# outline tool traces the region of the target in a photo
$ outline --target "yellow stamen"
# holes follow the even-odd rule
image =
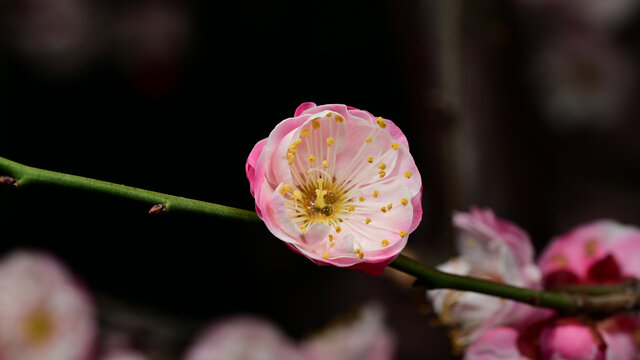
[[[379,192],[378,190],[374,190],[373,195],[371,195],[375,198],[377,198],[379,196]]]
[[[306,231],[306,226],[304,225],[300,225],[300,229],[302,233],[305,233]]]
[[[372,219],[367,217],[365,220],[365,223],[368,224],[372,221]]]
[[[330,147],[335,141],[333,137],[328,137],[326,140],[327,146],[329,146]]]
[[[380,210],[384,213],[388,212],[387,211],[387,208],[383,206]]]
[[[331,117],[333,115],[332,112],[328,112],[326,115],[326,117]]]
[[[329,254],[326,252],[324,252],[322,256],[324,259],[328,259],[329,258]]]
[[[352,212],[355,211],[355,205],[349,205],[348,207],[348,211]]]
[[[398,150],[399,148],[399,144],[396,143],[392,143],[391,146],[393,150]]]
[[[312,119],[312,127],[314,130],[320,128],[320,123],[318,119],[319,118],[314,118],[316,119]]]
[[[381,170],[385,170],[386,168],[386,164],[382,163],[380,163],[379,165],[378,163],[378,168]]]
[[[309,129],[305,128],[301,130],[300,135],[300,136],[305,137],[307,137],[311,135],[311,133]]]
[[[372,157],[368,157],[367,160],[368,163],[372,163],[373,162],[373,158]]]
[[[300,190],[294,190],[293,194],[293,198],[296,200],[302,200],[302,194]]]
[[[382,246],[385,247],[389,245],[389,241],[387,239],[383,239],[381,243]]]
[[[335,239],[334,238],[332,234],[329,234],[328,237],[329,237],[329,241],[331,242]]]
[[[314,162],[315,160],[315,156],[313,155],[309,155],[309,159],[308,157],[309,162]]]
[[[381,127],[379,128],[384,128],[386,127],[386,123],[384,123],[383,119],[380,117],[376,119],[376,123]]]
[[[341,228],[340,226],[336,226],[335,229],[336,233],[340,233],[341,232]]]
[[[403,230],[399,232],[399,234],[402,238],[403,237],[407,236],[407,232]]]
[[[338,115],[336,115],[335,118],[336,121],[340,123],[341,123],[345,120],[344,119],[342,116]]]
[[[288,184],[284,184],[280,189],[279,191],[281,195],[285,195],[285,193],[290,192],[291,188],[292,187]]]
[[[382,178],[386,175],[386,172],[384,171],[380,171],[379,173],[379,177]]]
[[[372,141],[372,137],[368,137],[365,141],[367,143],[371,143]]]
[[[405,206],[408,205],[408,199],[406,198],[402,198],[401,200],[401,204]]]
[[[404,176],[408,178],[408,179],[411,178],[412,173],[410,171],[406,171],[404,175]]]
[[[328,162],[327,160],[323,160],[322,162],[323,166],[325,169],[328,168]]]
[[[392,209],[392,203],[390,203],[387,205],[387,209],[390,210]]]
[[[361,202],[365,201],[365,197],[359,197],[358,201],[359,199],[359,202]]]

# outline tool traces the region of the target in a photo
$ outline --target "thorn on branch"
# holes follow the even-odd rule
[[[0,185],[7,185],[11,186],[18,187],[18,179],[8,176],[0,176]]]
[[[166,204],[157,204],[153,206],[152,206],[150,210],[149,209],[149,214],[161,214],[167,212],[167,208]]]

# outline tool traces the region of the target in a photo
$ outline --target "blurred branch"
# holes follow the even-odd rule
[[[421,284],[431,289],[442,288],[476,292],[509,299],[537,306],[551,308],[565,314],[576,314],[596,316],[605,316],[621,312],[640,309],[640,286],[624,287],[610,290],[620,290],[615,292],[605,292],[601,295],[590,295],[582,293],[554,292],[522,288],[485,280],[446,273],[425,265],[404,255],[400,255],[389,266],[417,278]],[[21,188],[30,185],[43,184],[60,186],[116,196],[144,202],[153,205],[149,213],[160,213],[170,211],[183,211],[256,222],[260,221],[255,212],[191,199],[184,198],[88,178],[31,167],[0,157],[0,172],[7,174],[1,179],[11,179],[1,183]]]

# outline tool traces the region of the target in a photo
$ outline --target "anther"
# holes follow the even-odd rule
[[[300,136],[305,137],[307,137],[311,135],[311,133],[309,129],[305,128],[301,130],[300,135]]]
[[[324,252],[322,256],[324,259],[328,259],[329,258],[329,254],[326,252]]]
[[[327,160],[323,160],[322,162],[323,166],[325,169],[328,168],[328,162]]]
[[[372,194],[373,198],[377,198],[379,196],[379,192],[378,190],[374,190],[373,195]]]
[[[326,115],[326,117],[331,117],[333,115],[332,112],[328,112]]]
[[[372,220],[371,218],[367,217],[365,220],[365,224],[369,224]]]
[[[373,161],[373,156],[372,158],[371,156],[367,158],[367,162],[370,163],[374,162]]]
[[[380,117],[376,119],[376,123],[381,127],[379,128],[384,128],[386,127],[386,123],[384,123],[383,119]]]
[[[327,146],[329,146],[330,147],[335,141],[333,137],[328,137],[326,140]]]
[[[387,208],[383,206],[380,210],[384,213],[388,212],[387,211]]]
[[[318,119],[319,118],[316,118],[311,121],[312,123],[312,127],[314,130],[320,128],[320,123]]]
[[[335,118],[336,121],[340,123],[341,123],[345,120],[344,119],[342,116],[338,115],[336,115]]]
[[[359,202],[361,202],[365,201],[365,197],[359,197],[358,201],[359,199]]]
[[[392,208],[392,203],[389,203],[387,206],[387,210],[391,210]]]
[[[309,162],[314,162],[315,160],[315,156],[313,155],[309,155],[309,159],[308,157]]]
[[[384,248],[385,247],[389,245],[389,241],[387,239],[383,239],[381,242],[381,244]]]
[[[408,199],[406,198],[402,198],[401,200],[401,204],[405,206],[408,205]]]
[[[341,228],[340,226],[336,226],[335,229],[336,233],[340,233],[341,232]]]
[[[384,177],[386,174],[386,172],[384,171],[379,171],[379,173],[378,173],[380,178],[384,178]]]
[[[306,226],[304,225],[300,225],[300,229],[302,233],[305,233],[306,231]]]
[[[386,168],[386,164],[382,163],[380,163],[379,165],[378,163],[378,168],[381,170],[385,170]]]
[[[367,143],[371,143],[372,141],[372,137],[368,137],[365,141]]]
[[[356,209],[355,205],[349,205],[348,207],[348,211],[352,212],[355,211],[355,207]]]
[[[404,175],[406,177],[409,179],[411,178],[412,173],[410,171],[406,171]]]
[[[403,237],[407,236],[407,232],[403,230],[399,232],[399,234],[402,238]]]
[[[391,146],[393,150],[398,150],[399,148],[399,144],[396,143],[392,143]]]

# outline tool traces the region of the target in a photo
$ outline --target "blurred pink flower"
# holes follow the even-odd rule
[[[108,352],[108,353],[101,357],[101,360],[148,360],[149,358],[143,354],[140,353],[133,350],[123,349],[119,349],[121,350],[116,350]]]
[[[249,156],[246,166],[251,192],[255,198],[256,211],[272,233],[287,244],[294,251],[302,254],[317,264],[357,268],[372,274],[380,274],[386,265],[395,259],[406,245],[408,236],[421,221],[421,177],[410,153],[406,137],[393,122],[354,108],[336,104],[317,106],[312,103],[303,103],[296,111],[294,117],[286,119],[276,126],[267,139],[258,142]]]
[[[598,333],[592,328],[583,324],[575,319],[565,319],[559,320],[554,324],[545,328],[540,335],[540,352],[543,359],[590,360],[604,360],[605,356],[606,346]]]
[[[522,342],[519,341],[520,335],[519,331],[510,327],[497,327],[486,332],[475,342],[469,347],[465,353],[464,360],[514,360],[537,359],[537,356],[528,356],[526,351],[522,347]]]
[[[613,221],[601,220],[580,226],[552,240],[542,253],[538,262],[543,274],[543,279],[545,286],[598,283],[616,283],[625,278],[633,277],[640,278],[640,264],[637,260],[640,256],[640,229],[632,226],[623,225]]]
[[[87,359],[93,349],[93,344],[96,332],[93,307],[87,294],[74,280],[64,267],[51,256],[34,252],[19,251],[9,255],[0,262],[0,360],[76,360]]]
[[[185,360],[299,360],[303,358],[296,345],[271,324],[261,319],[250,317],[238,317],[228,319],[213,325],[205,331],[187,353]]]
[[[452,219],[458,231],[457,246],[460,256],[439,266],[440,270],[451,273],[481,278],[523,287],[540,288],[540,273],[533,261],[534,250],[527,234],[516,225],[496,217],[492,211],[472,208],[470,213],[456,213]],[[486,331],[500,325],[525,326],[529,323],[551,314],[548,310],[534,308],[525,304],[477,293],[445,289],[427,291],[435,311],[444,325],[455,326],[456,330],[452,332],[454,347],[461,349],[467,346]]]
[[[306,360],[389,360],[395,358],[395,340],[391,331],[386,327],[382,308],[373,304],[364,307],[353,321],[331,326],[323,332],[303,342],[302,347]]]

